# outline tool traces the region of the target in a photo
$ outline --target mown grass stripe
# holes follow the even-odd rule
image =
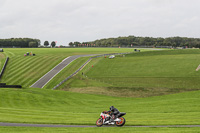
[[[36,63],[34,62],[38,60],[35,58],[35,59],[30,62],[30,61],[23,60],[22,62],[18,64],[19,63],[15,64],[11,62],[12,64],[12,66],[10,66],[11,70],[10,68],[8,74],[11,75],[15,74],[16,71],[19,72],[22,70],[23,70],[25,69],[23,68],[28,66],[30,69],[29,65],[30,67],[32,65]],[[18,67],[19,66],[21,67]]]
[[[25,62],[26,63],[26,66],[24,65],[17,69],[16,69],[16,67],[13,67],[13,69],[15,69],[15,71],[14,72],[16,72],[16,71],[21,71],[21,70],[24,70],[24,67],[25,67],[31,70],[30,68],[36,64],[41,64],[39,62],[43,61],[44,60],[44,62],[47,62],[47,61],[52,61],[50,60],[51,58],[45,60],[41,58],[39,60],[36,58],[35,60],[32,61],[32,62],[29,62],[27,63]],[[43,63],[43,62],[42,62]],[[16,65],[15,66],[16,66]],[[28,67],[27,67],[28,66]],[[11,74],[12,74],[12,73]]]
[[[31,71],[29,71],[29,77],[31,75],[35,77],[36,77],[35,75],[38,75],[37,76],[37,78],[41,77],[44,73],[41,73],[39,72],[47,68],[46,66],[49,66],[51,63],[51,61],[45,62],[47,61],[42,61],[39,63],[45,63],[45,65],[41,66],[40,64],[34,65],[34,68],[33,66]],[[30,86],[31,84],[35,79],[36,78],[27,77],[29,78],[25,78],[21,80],[21,84],[23,84],[25,86]],[[35,73],[36,74],[34,75],[31,73]],[[34,70],[36,71],[33,71]]]
[[[49,62],[49,65],[47,64],[47,66],[53,66],[48,68],[48,71],[43,73],[43,74],[40,74],[39,78],[40,78],[51,70],[57,65],[57,63],[54,63],[54,65],[52,65],[52,62]],[[37,81],[38,81],[38,79],[34,79],[32,81],[31,80],[29,85],[31,85]],[[43,68],[40,68],[42,70]],[[34,82],[31,82],[34,81]],[[54,67],[52,68],[52,67]],[[51,65],[50,64],[51,64]]]
[[[22,70],[23,69],[24,69],[22,66],[26,65],[27,66],[36,64],[34,62],[39,59],[40,60],[52,61],[57,59],[58,58],[53,59],[50,55],[48,58],[44,57],[41,58],[37,57],[32,57],[28,59],[21,59],[23,58],[17,59],[21,61],[19,63],[18,61],[15,63],[11,62],[11,64],[9,70],[9,74],[12,74],[12,72],[17,70],[18,71]],[[20,67],[17,67],[19,69],[16,69],[16,65],[17,66],[21,66]]]
[[[28,58],[18,57],[14,57],[12,58],[11,59],[10,64],[11,68],[16,65],[13,64],[16,64],[20,66],[24,64],[26,62],[28,62],[32,60],[36,60],[34,59],[38,57]]]
[[[36,62],[34,62],[34,64],[30,62],[27,64],[29,66],[25,66],[25,65],[18,69],[16,67],[15,71],[11,72],[13,73],[8,74],[9,79],[8,82],[15,83],[15,81],[18,81],[18,78],[16,77],[22,77],[19,75],[23,75],[22,74],[29,71],[31,69],[29,68],[33,68],[31,67],[35,65],[35,64],[40,65],[37,63],[42,62],[40,60],[36,60]]]
[[[17,56],[15,57],[11,57],[11,61],[9,61],[13,63],[10,65],[23,62],[26,58],[27,59],[28,58],[19,57],[21,56]]]

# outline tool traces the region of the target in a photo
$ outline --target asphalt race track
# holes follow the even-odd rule
[[[92,127],[98,127],[95,125],[60,125],[44,124],[31,124],[15,123],[4,123],[0,122],[0,126],[6,126],[21,127],[81,127],[79,128],[83,127],[85,128]],[[200,127],[200,125],[162,125],[158,126],[124,126],[127,127],[153,127],[151,128],[158,127]],[[109,126],[102,126],[105,127],[113,127],[113,125]]]
[[[36,88],[42,88],[54,77],[63,69],[67,66],[73,61],[80,57],[83,57],[94,56],[98,54],[91,54],[89,55],[79,55],[71,56],[65,59],[55,67],[42,77],[32,85],[31,86],[31,87]]]

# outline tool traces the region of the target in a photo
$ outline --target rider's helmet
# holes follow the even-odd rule
[[[110,107],[111,112],[114,108],[114,106],[110,106]]]

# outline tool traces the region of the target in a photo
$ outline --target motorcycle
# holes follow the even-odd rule
[[[115,123],[115,125],[120,127],[124,125],[125,123],[125,118],[121,117],[123,116],[127,113],[119,113],[115,119],[113,114],[113,116],[110,115],[111,112],[109,112],[103,111],[102,113],[101,111],[100,117],[96,122],[96,126],[99,127],[101,127],[103,125],[114,125]],[[113,121],[110,121],[111,118],[114,118]]]

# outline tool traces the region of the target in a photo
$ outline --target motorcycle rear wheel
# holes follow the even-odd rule
[[[96,122],[96,126],[99,127],[101,127],[103,125],[103,121],[102,118],[99,118]]]
[[[122,120],[119,122],[116,121],[115,124],[116,126],[120,127],[124,125],[126,120],[124,120],[126,119],[122,117],[118,118]]]

